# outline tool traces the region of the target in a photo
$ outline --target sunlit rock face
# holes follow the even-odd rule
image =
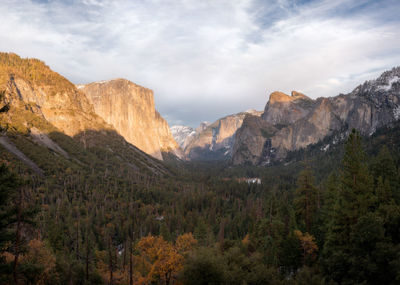
[[[298,92],[293,91],[291,96],[278,92],[272,93],[263,113],[260,119],[254,118],[243,124],[237,132],[232,158],[233,164],[267,164],[274,160],[283,160],[288,152],[304,148],[311,144],[317,143],[323,139],[339,132],[344,137],[351,129],[355,128],[364,135],[372,135],[377,128],[389,125],[393,122],[400,119],[400,66],[384,73],[378,79],[365,82],[350,93],[327,98],[320,98],[313,100]],[[266,126],[260,120],[262,120],[270,125]],[[269,128],[271,124],[275,129]]]
[[[47,174],[53,173],[51,164],[55,162],[54,169],[67,165],[57,159],[62,157],[78,167],[90,166],[94,170],[97,166],[92,164],[96,158],[121,168],[133,170],[136,174],[165,175],[169,173],[163,164],[156,160],[126,141],[111,124],[95,113],[95,109],[84,93],[76,86],[59,74],[53,71],[41,61],[36,59],[24,59],[13,53],[0,53],[0,108],[7,108],[7,112],[0,112],[0,126],[1,130],[0,143],[7,151],[13,154],[25,165],[41,176],[46,174],[46,170],[39,168],[44,161],[51,171]],[[159,116],[155,114],[154,130],[167,136],[168,138],[169,130],[168,124]],[[24,154],[25,146],[29,150],[40,149],[40,155],[29,156]],[[13,137],[17,140],[23,136],[24,148],[8,138]],[[158,139],[164,145],[169,146],[164,136],[160,135]],[[56,162],[52,158],[57,158]]]
[[[74,136],[88,130],[101,130],[113,128],[102,119],[94,113],[94,109],[84,94],[79,91],[72,83],[57,73],[52,71],[42,61],[34,59],[23,59],[14,54],[0,53],[0,90],[5,91],[5,100],[11,104],[12,110],[16,110],[20,109],[29,111],[43,118],[61,131],[70,136]],[[19,118],[22,124],[28,129],[33,123],[29,121],[22,123],[27,118]],[[26,74],[23,70],[23,66],[31,66],[32,70],[30,74]],[[15,62],[11,66],[9,62]]]
[[[259,116],[247,115],[244,120],[242,126],[237,130],[236,135],[236,139],[233,148],[232,162],[236,165],[243,164],[250,164],[255,165],[259,164],[263,156],[264,147],[270,143],[270,138],[276,133],[277,129],[271,124],[264,120]]]
[[[146,153],[151,155],[156,158],[162,160],[162,152],[172,152],[180,157],[180,150],[178,145],[172,136],[168,124],[155,109],[153,91],[149,89],[145,88],[124,79],[116,79],[114,80],[96,82],[85,85],[78,85],[79,90],[83,92],[87,97],[90,103],[93,104],[95,113],[101,117],[108,123],[114,126],[117,131],[128,141]]]
[[[218,120],[211,124],[207,123],[201,123],[199,127],[195,129],[195,133],[188,136],[185,145],[184,152],[187,159],[192,160],[225,160],[231,158],[233,147],[235,140],[236,132],[241,126],[245,117],[250,114],[256,116],[260,116],[262,112],[260,112],[253,110],[249,110],[244,112],[227,116]]]
[[[313,109],[314,105],[314,101],[303,94],[293,91],[291,96],[285,94],[281,92],[273,92],[270,96],[269,102],[268,102],[262,115],[262,118],[266,121],[274,125],[282,125],[282,126],[294,123],[296,121],[304,117]]]

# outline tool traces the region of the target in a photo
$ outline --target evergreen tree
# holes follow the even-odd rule
[[[298,179],[297,184],[298,188],[296,189],[295,196],[295,200],[294,200],[296,212],[299,217],[305,226],[306,232],[310,233],[315,217],[317,211],[319,207],[319,203],[318,190],[313,184],[314,179],[312,173],[310,169],[306,169],[301,172]]]
[[[371,170],[373,175],[375,184],[378,187],[382,187],[383,185],[392,193],[392,197],[400,204],[400,183],[394,159],[389,150],[385,145],[380,150],[377,156],[374,160],[371,166]]]
[[[199,241],[199,244],[203,246],[206,245],[207,245],[209,237],[209,230],[207,225],[204,220],[205,219],[200,218],[198,221],[196,228],[194,230],[194,234],[195,238]]]
[[[329,277],[341,284],[365,283],[370,284],[391,284],[395,279],[396,266],[393,262],[398,253],[395,244],[391,243],[390,239],[385,232],[385,222],[378,210],[377,202],[385,203],[385,198],[379,201],[373,186],[372,178],[369,174],[365,162],[365,156],[361,146],[361,137],[354,130],[350,135],[345,147],[345,152],[342,163],[342,171],[339,178],[340,183],[335,205],[331,214],[332,222],[329,226],[324,249],[324,266]]]
[[[4,282],[7,278],[7,274],[11,273],[11,268],[10,264],[7,264],[3,253],[9,250],[10,245],[13,240],[14,236],[13,232],[9,230],[12,228],[13,220],[13,210],[10,206],[10,202],[20,184],[19,181],[15,175],[9,171],[7,167],[3,163],[0,167],[0,283]]]
[[[3,163],[0,167],[0,250],[4,251],[4,244],[8,241],[12,239],[8,230],[12,221],[11,218],[12,213],[10,208],[9,203],[11,199],[15,194],[16,189],[18,188],[20,184],[15,174],[11,173]]]

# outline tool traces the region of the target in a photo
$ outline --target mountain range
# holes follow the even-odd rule
[[[101,81],[83,85],[77,85],[78,89],[85,94],[89,102],[93,105],[95,113],[111,125],[129,142],[148,154],[160,160],[163,160],[162,153],[173,152],[176,156],[181,157],[178,145],[172,136],[168,124],[155,108],[153,91],[135,84],[125,79],[114,79],[116,80]]]
[[[83,85],[75,85],[37,59],[23,59],[13,53],[0,53],[0,90],[5,94],[2,104],[10,106],[10,112],[1,115],[0,122],[3,131],[0,142],[7,150],[19,157],[24,153],[18,145],[17,135],[36,146],[44,147],[56,155],[76,164],[86,164],[82,159],[76,157],[61,146],[64,142],[57,141],[61,134],[70,138],[76,146],[86,150],[99,148],[134,170],[141,169],[148,172],[161,174],[169,172],[162,163],[163,157],[173,157],[180,160],[200,161],[204,160],[221,161],[228,161],[235,165],[266,165],[284,160],[288,153],[302,149],[324,140],[327,148],[345,136],[353,127],[365,135],[371,135],[379,128],[389,126],[400,118],[400,67],[385,72],[377,79],[368,81],[355,88],[352,92],[331,97],[313,99],[299,92],[294,91],[289,95],[277,91],[272,93],[263,111],[250,110],[226,116],[212,123],[204,122],[195,129],[185,126],[169,126],[155,108],[153,91],[124,79],[117,79],[95,82]],[[22,161],[30,161],[29,157],[25,156]]]
[[[254,165],[265,165],[278,161],[283,161],[289,152],[299,150],[327,139],[332,143],[336,143],[338,139],[343,138],[354,128],[364,135],[372,135],[378,128],[389,126],[400,118],[400,66],[384,72],[378,79],[368,81],[358,86],[351,92],[347,94],[340,94],[333,97],[312,99],[299,92],[293,91],[290,96],[278,91],[271,94],[263,112],[246,112],[233,115],[220,119],[194,135],[190,134],[186,141],[179,137],[187,158],[192,160],[229,159],[235,165],[249,164]]]
[[[0,139],[0,145],[37,173],[51,173],[55,168],[94,169],[120,168],[132,172],[150,175],[162,175],[169,172],[161,162],[163,151],[174,151],[174,147],[178,147],[171,135],[167,123],[154,108],[153,94],[150,90],[143,88],[125,80],[113,80],[106,83],[95,83],[77,87],[65,78],[52,70],[41,61],[36,59],[23,59],[13,53],[0,53],[0,91],[3,95],[1,105],[8,106],[9,111],[0,115],[0,128],[2,132]],[[104,90],[111,91],[99,101],[104,105],[99,105],[96,96],[104,95]],[[123,118],[128,118],[127,122],[122,123]],[[132,123],[133,116],[138,122]],[[130,135],[134,132],[139,134],[136,136]],[[124,102],[119,107],[118,102]],[[117,110],[116,107],[125,108]],[[152,136],[147,136],[146,131]],[[87,94],[81,90],[87,90]]]

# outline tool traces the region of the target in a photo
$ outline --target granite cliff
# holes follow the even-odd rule
[[[171,152],[180,157],[181,155],[179,146],[173,138],[168,124],[155,109],[153,91],[138,85],[125,79],[115,79],[113,80],[96,82],[85,85],[77,85],[78,89],[86,95],[88,100],[94,107],[94,112],[112,126],[129,142],[148,154],[158,159],[162,160],[162,152]]]
[[[77,90],[73,84],[63,77],[52,71],[41,61],[34,59],[22,59],[18,56],[14,54],[0,53],[0,90],[5,91],[5,99],[13,108],[29,110],[34,114],[44,119],[57,128],[69,136],[73,136],[86,130],[93,130],[110,129],[111,127],[95,114],[93,107],[83,94]],[[27,126],[29,122],[24,123]]]
[[[236,132],[241,126],[246,115],[260,116],[262,112],[251,110],[247,111],[227,116],[218,120],[211,124],[206,122],[201,123],[195,130],[190,128],[181,126],[180,127],[176,126],[172,127],[176,139],[181,141],[181,144],[187,160],[223,160],[231,158]],[[177,130],[187,130],[184,133]]]
[[[188,144],[189,142],[190,144],[191,139],[196,133],[196,131],[192,128],[188,126],[176,125],[171,127],[171,132],[174,138],[181,148],[181,149],[185,149]]]
[[[47,153],[50,162],[52,157],[56,160],[61,157],[78,168],[84,166],[90,167],[91,163],[95,163],[96,159],[84,160],[91,156],[97,157],[99,163],[113,163],[120,166],[124,165],[130,170],[149,172],[153,174],[165,174],[167,171],[164,166],[125,140],[112,125],[96,114],[94,107],[83,92],[65,78],[52,70],[41,61],[36,59],[24,59],[15,54],[9,53],[0,53],[0,91],[2,95],[0,106],[8,106],[10,111],[0,114],[0,144],[24,162],[31,161],[30,165],[34,165],[28,156],[24,157],[23,147],[30,150],[39,149],[41,151],[31,151]],[[169,132],[168,124],[158,115],[154,112],[156,131],[163,134]],[[162,144],[168,146],[168,140],[162,136],[157,137]],[[19,146],[13,144],[25,142]],[[66,148],[70,148],[69,152]]]
[[[304,117],[313,109],[314,105],[314,101],[303,94],[292,90],[292,96],[289,96],[281,92],[273,92],[270,96],[270,98],[261,117],[267,122],[274,125],[283,126],[291,124],[300,119]]]
[[[288,152],[304,148],[321,140],[339,133],[348,133],[353,127],[365,135],[372,135],[378,128],[389,125],[400,118],[400,66],[382,74],[378,79],[365,82],[346,95],[342,94],[334,97],[320,98],[313,100],[298,92],[292,92],[292,97],[277,91],[272,93],[261,118],[252,118],[248,123],[244,123],[237,133],[232,158],[233,164],[267,164],[274,160],[283,160]]]

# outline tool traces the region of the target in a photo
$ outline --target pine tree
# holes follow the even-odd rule
[[[317,211],[319,206],[318,199],[318,190],[313,184],[314,179],[311,170],[307,169],[301,172],[299,176],[297,184],[298,186],[295,193],[295,207],[297,215],[301,218],[301,221],[305,223],[306,232],[310,233],[315,217]]]
[[[387,147],[383,146],[380,150],[377,156],[374,160],[371,166],[371,170],[373,175],[375,184],[378,187],[382,187],[382,185],[387,185],[384,187],[390,187],[389,191],[391,192],[392,197],[400,204],[400,183],[399,178],[397,174],[396,166],[392,155]],[[378,184],[381,183],[381,185]]]
[[[324,263],[326,271],[331,278],[340,283],[346,284],[354,282],[357,277],[355,273],[350,271],[349,268],[354,268],[357,261],[357,257],[363,250],[357,247],[353,237],[357,236],[356,229],[361,218],[369,212],[374,210],[376,198],[373,192],[372,179],[368,172],[365,160],[365,155],[362,148],[360,136],[354,129],[348,139],[345,146],[345,153],[342,161],[342,165],[339,180],[339,189],[333,212],[330,216],[332,217],[332,221],[329,226],[324,249]]]
[[[194,231],[194,235],[197,240],[198,240],[200,245],[204,246],[207,244],[208,240],[208,227],[204,220],[201,218],[200,218]]]
[[[4,282],[8,279],[7,274],[11,271],[10,264],[7,264],[3,254],[6,251],[10,251],[9,246],[14,239],[14,235],[11,229],[14,221],[13,214],[13,210],[10,206],[11,199],[15,196],[15,191],[20,185],[19,181],[15,175],[9,171],[7,167],[3,163],[0,167],[0,283]]]

